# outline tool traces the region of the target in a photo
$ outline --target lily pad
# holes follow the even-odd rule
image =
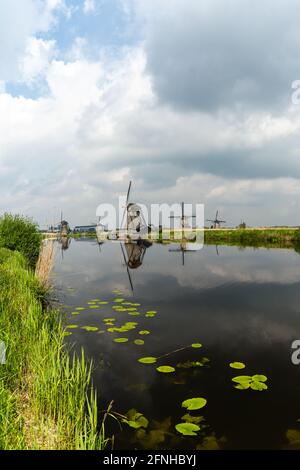
[[[81,313],[79,311],[78,311],[71,312],[71,315],[78,315]]]
[[[123,337],[125,338],[116,338],[115,337],[114,342],[119,343],[123,343],[128,342],[128,338]]]
[[[139,334],[142,335],[149,335],[150,333],[150,331],[146,330],[143,330],[139,331]]]
[[[67,325],[66,328],[70,329],[74,329],[78,328],[78,325]]]
[[[84,326],[80,328],[83,329],[89,332],[98,331],[98,327],[88,326]]]
[[[139,345],[144,345],[145,341],[144,343],[144,340],[142,340],[138,339],[134,341],[134,344]]]
[[[257,374],[252,376],[252,380],[261,382],[265,382],[267,381],[267,377],[265,375],[261,375]]]
[[[206,405],[207,401],[205,398],[199,397],[198,398],[194,398],[188,399],[182,402],[182,407],[185,408],[190,411],[197,410],[202,408]]]
[[[155,357],[143,357],[139,359],[138,358],[138,362],[145,364],[152,364],[157,362],[157,358]]]
[[[175,368],[170,366],[161,366],[157,368],[157,371],[163,373],[171,373],[175,372]]]
[[[253,381],[250,386],[252,390],[260,391],[268,389],[268,387],[264,382],[254,381]]]
[[[82,307],[76,307],[75,310],[80,311],[84,310],[86,308]]]
[[[149,423],[148,419],[141,413],[134,409],[128,411],[127,415],[127,419],[123,419],[123,422],[128,425],[134,429],[147,428]]]
[[[182,421],[184,421],[190,423],[198,424],[205,419],[204,418],[203,416],[193,416],[188,413],[181,417]]]
[[[116,303],[120,303],[124,302],[125,299],[121,298],[118,298],[113,301]]]
[[[229,364],[230,367],[234,369],[244,369],[246,367],[244,363],[240,362],[233,362]]]
[[[197,424],[185,422],[184,423],[180,423],[175,426],[176,430],[181,434],[187,436],[197,436],[197,432],[200,431],[200,427]]]
[[[202,346],[202,344],[200,343],[194,343],[190,346],[193,348],[198,349],[196,348],[201,348]]]

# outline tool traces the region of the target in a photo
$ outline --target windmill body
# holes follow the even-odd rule
[[[216,214],[215,219],[207,219],[207,221],[213,223],[212,228],[216,229],[217,228],[221,228],[221,224],[226,223],[226,221],[218,219],[219,210],[218,212],[217,210]]]

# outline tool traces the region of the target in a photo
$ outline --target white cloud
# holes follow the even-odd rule
[[[51,60],[55,57],[57,53],[56,48],[56,40],[50,40],[46,41],[35,37],[32,37],[27,40],[27,44],[24,57],[20,60],[20,69],[21,75],[20,80],[24,82],[29,85],[45,75]]]
[[[84,1],[83,10],[85,14],[89,14],[94,12],[96,8],[95,0],[86,0]]]

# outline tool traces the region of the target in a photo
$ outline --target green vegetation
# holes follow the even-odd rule
[[[284,248],[295,248],[296,246],[300,246],[300,229],[292,228],[269,228],[267,229],[221,229],[205,230],[204,235],[204,242],[207,244],[219,244],[259,247],[262,246]]]
[[[18,251],[24,255],[32,268],[36,265],[40,250],[40,246],[42,237],[38,231],[35,223],[28,219],[18,215],[5,214],[4,216],[0,218],[0,247],[14,251]]]
[[[28,240],[32,240],[32,244],[25,243],[12,232],[10,246],[14,249],[18,248],[18,239],[25,255],[0,247],[0,340],[4,341],[7,347],[6,364],[0,365],[0,449],[101,449],[105,447],[104,424],[99,425],[97,408],[96,395],[91,385],[91,365],[85,360],[84,355],[70,357],[70,352],[64,344],[65,331],[55,310],[43,310],[41,299],[45,292],[31,269],[34,258],[30,254],[31,246],[35,251],[38,238],[28,230]],[[1,222],[1,242],[4,234],[8,245],[9,233],[6,229],[12,219],[26,228],[21,219],[14,219],[7,216]]]

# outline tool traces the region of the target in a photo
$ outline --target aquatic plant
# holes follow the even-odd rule
[[[233,362],[229,364],[230,367],[234,369],[244,369],[246,367],[244,363],[240,362]]]
[[[138,362],[142,363],[143,364],[153,364],[157,362],[157,358],[155,357],[151,357],[152,356],[148,357],[143,357],[139,359],[138,358]]]
[[[185,436],[196,436],[198,431],[200,431],[200,426],[197,425],[197,424],[185,422],[184,423],[180,423],[175,426],[176,430],[181,434]]]
[[[197,410],[202,408],[206,405],[207,401],[205,398],[199,397],[197,398],[191,398],[186,400],[182,402],[182,407],[188,409],[186,410],[192,411]]]
[[[126,417],[121,421],[134,429],[147,428],[149,424],[148,420],[143,414],[139,412],[135,409],[132,409],[127,412]]]
[[[267,381],[267,377],[264,375],[255,374],[257,375],[249,376],[239,376],[232,378],[232,381],[236,383],[235,388],[241,390],[245,390],[250,388],[253,390],[258,391],[262,391],[268,389],[268,387],[266,383],[265,382]]]
[[[171,373],[175,372],[175,368],[171,366],[160,366],[155,369],[159,372],[164,373]]]

